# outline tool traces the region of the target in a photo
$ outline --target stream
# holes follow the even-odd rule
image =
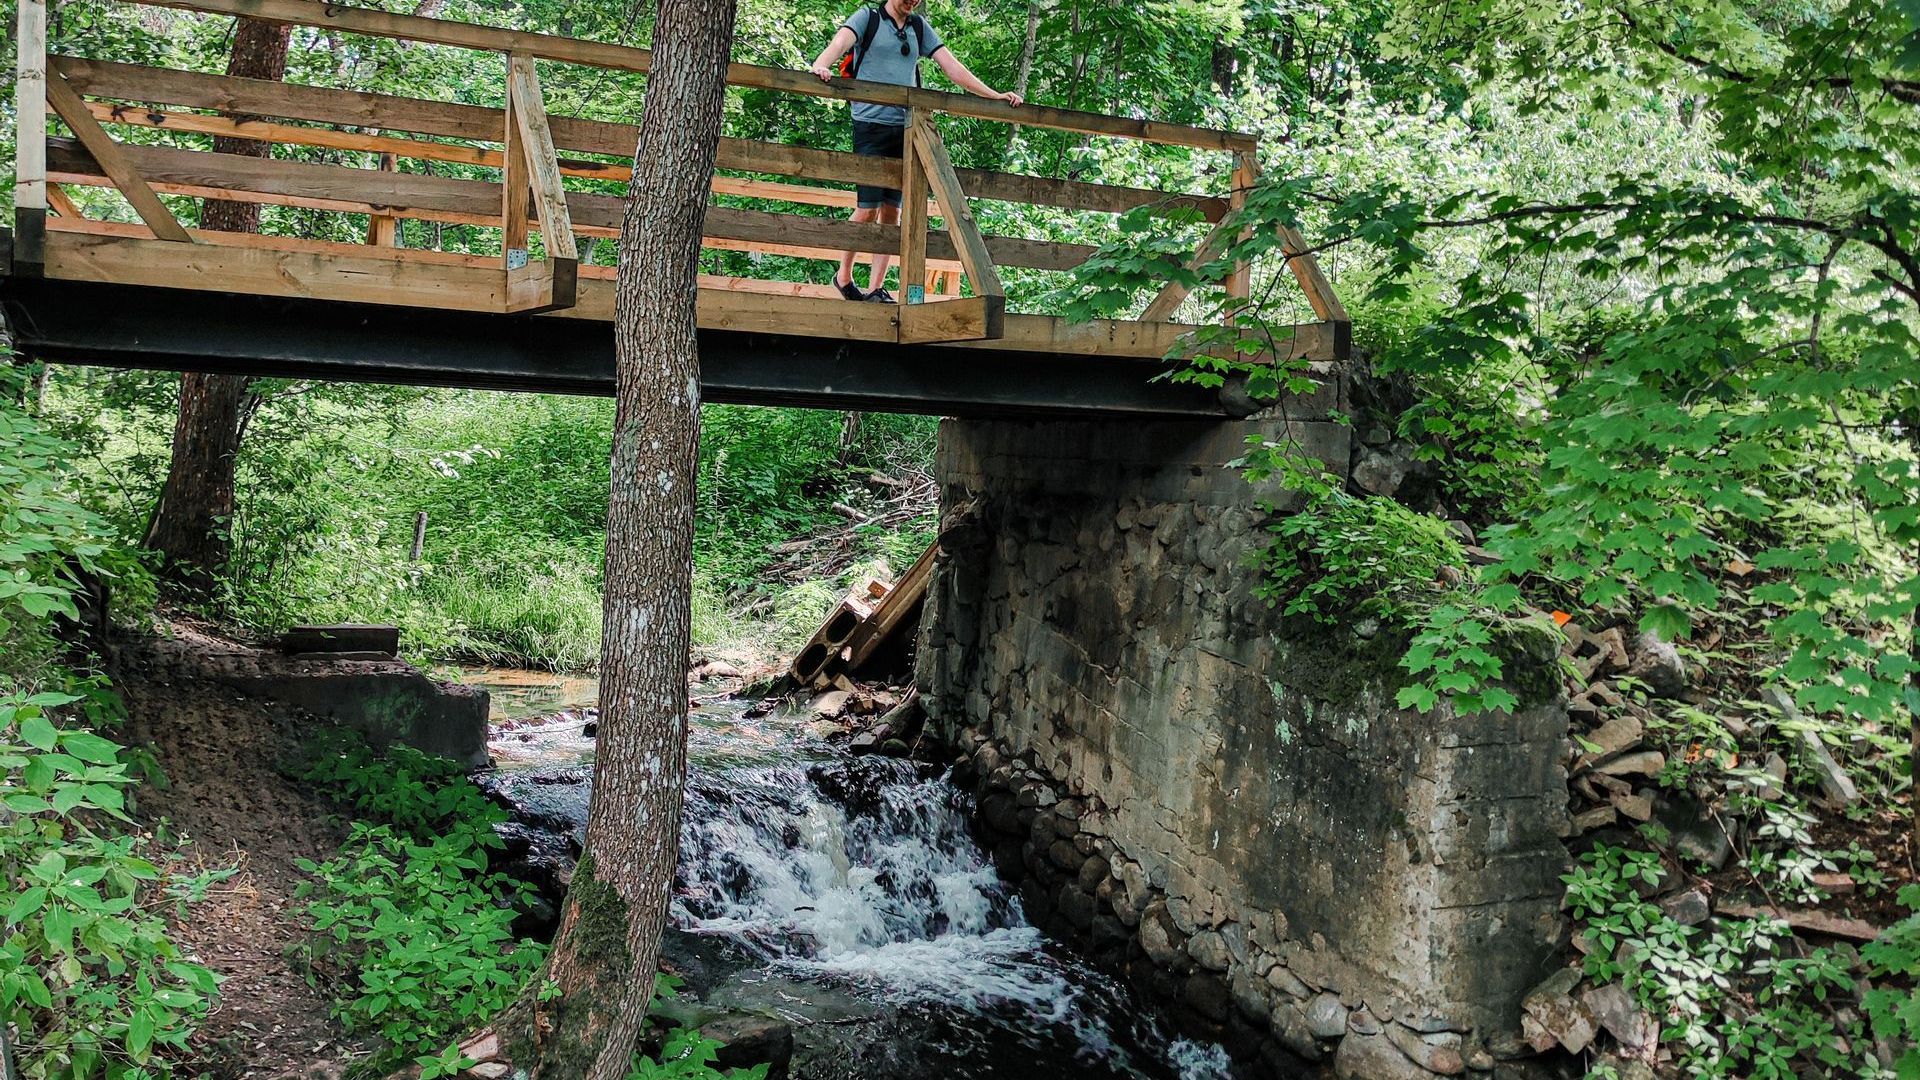
[[[1174,1037],[1132,994],[1032,926],[967,829],[971,798],[922,763],[875,756],[848,756],[815,735],[805,712],[748,716],[751,701],[698,698],[689,727],[689,764],[680,861],[665,957],[688,983],[671,1008],[700,1023],[702,1008],[778,1017],[794,1032],[792,1075],[799,1080],[1004,1080],[1103,1078],[1211,1080],[1232,1075],[1223,1050]],[[593,750],[593,682],[527,672],[469,672],[464,680],[494,690],[493,772],[482,784],[509,806],[535,852],[576,844],[584,825]]]

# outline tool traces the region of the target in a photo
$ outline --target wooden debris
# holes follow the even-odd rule
[[[930,546],[898,582],[890,585],[872,579],[842,601],[795,658],[789,672],[798,685],[853,690],[849,676],[857,674],[880,649],[910,625],[923,604],[938,546]]]
[[[1714,911],[1718,915],[1745,919],[1766,918],[1782,921],[1795,930],[1813,934],[1863,941],[1870,941],[1879,937],[1883,930],[1860,919],[1838,916],[1822,911],[1785,909],[1769,906],[1755,906],[1735,901],[1727,900],[1716,903]]]

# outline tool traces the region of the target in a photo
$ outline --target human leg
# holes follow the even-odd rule
[[[842,253],[839,269],[835,279],[835,285],[846,286],[852,284],[852,269],[857,253],[851,249]],[[881,211],[878,206],[869,207],[861,206],[856,208],[851,217],[851,221],[858,223],[872,222],[877,219]],[[874,283],[870,281],[870,287],[875,287]]]
[[[893,258],[891,252],[875,252],[869,289],[875,289],[883,287],[887,271]],[[884,203],[877,209],[878,221],[884,225],[898,226],[900,217],[900,205],[896,202]],[[894,197],[898,197],[897,191]]]

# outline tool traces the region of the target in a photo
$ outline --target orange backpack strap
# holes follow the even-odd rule
[[[881,19],[885,18],[883,9],[876,4],[865,9],[869,17],[856,45],[841,59],[838,72],[841,77],[855,78],[862,63],[876,35]]]

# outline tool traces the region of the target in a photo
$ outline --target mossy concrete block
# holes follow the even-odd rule
[[[1228,462],[1244,452],[1248,435],[1292,439],[1344,470],[1350,435],[1338,424],[1296,418],[1209,425],[945,421],[938,458],[944,513],[964,518],[966,545],[943,553],[919,658],[921,689],[936,731],[968,729],[1072,797],[1105,807],[1098,822],[1142,956],[1165,969],[1199,966],[1242,986],[1284,961],[1290,978],[1358,1000],[1399,1002],[1464,1029],[1512,1030],[1520,998],[1546,971],[1562,933],[1566,780],[1558,758],[1567,733],[1551,635],[1523,625],[1498,642],[1520,707],[1515,714],[1416,713],[1396,707],[1405,636],[1282,620],[1258,595],[1259,571],[1243,556],[1268,542],[1267,517],[1250,509],[1261,497]],[[1356,1054],[1406,1058],[1385,1040]]]

